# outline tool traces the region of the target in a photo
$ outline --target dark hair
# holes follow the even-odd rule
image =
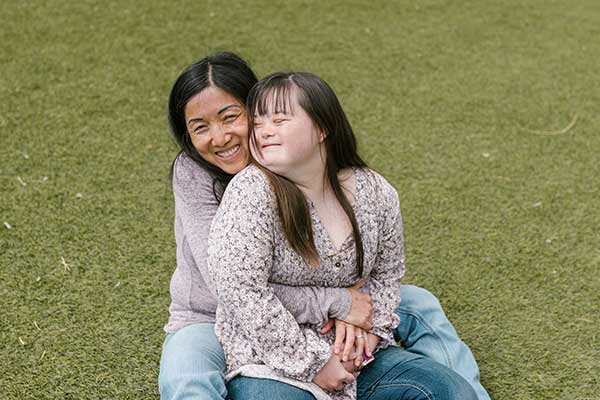
[[[256,140],[252,121],[255,115],[264,115],[269,111],[286,113],[290,107],[292,96],[296,96],[298,103],[325,136],[324,143],[327,157],[325,168],[326,178],[336,197],[351,222],[356,249],[356,265],[359,276],[362,276],[364,252],[362,240],[354,211],[339,182],[338,171],[351,167],[367,167],[366,163],[358,156],[356,140],[350,124],[334,92],[328,84],[316,75],[304,72],[280,72],[272,74],[261,80],[253,87],[248,97],[247,107],[250,121],[250,139],[254,145]],[[311,263],[319,260],[318,252],[314,243],[311,219],[305,196],[296,185],[286,178],[269,171],[259,165],[268,177],[277,199],[278,211],[286,237],[292,248]]]
[[[216,199],[220,200],[214,185],[219,184],[221,188],[220,193],[225,188],[233,176],[204,160],[193,146],[187,127],[185,116],[185,108],[189,100],[194,96],[209,87],[216,87],[221,89],[236,98],[241,104],[245,106],[247,96],[251,88],[257,81],[255,74],[246,62],[234,53],[228,52],[219,52],[195,62],[186,68],[176,80],[170,92],[168,104],[168,118],[171,131],[173,136],[180,147],[180,151],[175,159],[174,164],[179,156],[184,153],[214,176],[213,189]]]

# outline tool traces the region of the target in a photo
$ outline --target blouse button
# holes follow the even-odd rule
[[[341,263],[340,262],[336,262],[335,265],[338,269],[339,268],[341,267]]]

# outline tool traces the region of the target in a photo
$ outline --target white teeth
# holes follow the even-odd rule
[[[237,145],[226,151],[217,152],[218,156],[226,158],[229,157],[236,153],[240,148],[240,145]]]

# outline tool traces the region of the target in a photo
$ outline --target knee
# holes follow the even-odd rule
[[[159,388],[161,399],[196,398],[223,398],[226,394],[223,374],[225,366],[223,350],[211,329],[200,326],[190,326],[183,329],[169,336],[164,344],[160,363],[159,382]]]
[[[162,352],[160,370],[161,378],[180,373],[191,370],[199,373],[215,371],[223,372],[225,364],[223,349],[212,331],[191,326],[183,329],[175,333],[165,341]]]
[[[429,291],[420,287],[412,285],[403,285],[401,288],[401,307],[410,310],[422,310],[427,311],[438,310],[442,310],[439,300]]]

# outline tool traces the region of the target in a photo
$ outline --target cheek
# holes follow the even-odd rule
[[[203,155],[203,156],[207,154],[208,152],[208,141],[204,138],[196,136],[197,137],[192,137],[191,140],[192,144],[199,154]]]
[[[239,124],[235,125],[234,130],[235,133],[238,138],[247,146],[248,140],[248,126],[247,122],[240,122]]]
[[[300,131],[295,133],[290,139],[290,146],[288,146],[288,151],[304,155],[315,151],[318,146],[318,143],[312,132],[304,132]]]

